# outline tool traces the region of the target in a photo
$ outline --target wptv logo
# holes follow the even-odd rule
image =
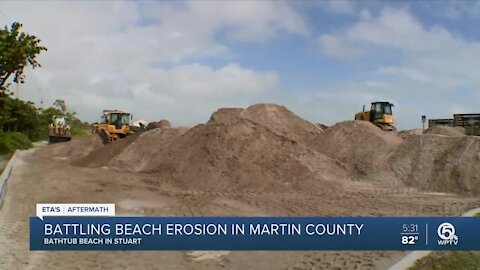
[[[443,246],[450,245],[457,245],[458,243],[458,236],[456,236],[455,232],[455,228],[453,224],[446,222],[439,225],[437,231],[438,237],[441,238],[437,240],[438,244]]]

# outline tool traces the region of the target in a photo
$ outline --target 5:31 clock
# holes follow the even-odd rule
[[[417,233],[419,232],[418,228],[418,224],[403,224],[402,227],[402,232],[405,233]]]

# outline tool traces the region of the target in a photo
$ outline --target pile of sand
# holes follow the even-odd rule
[[[363,176],[375,170],[378,170],[379,166],[386,160],[401,143],[402,139],[393,132],[386,132],[367,121],[346,121],[337,124],[327,129],[316,137],[310,144],[312,148],[330,157],[338,160],[346,164],[352,174],[358,177]]]
[[[74,139],[68,142],[55,144],[50,146],[52,150],[53,155],[63,156],[67,156],[82,157],[87,155],[91,152],[99,148],[103,147],[103,142],[101,137],[96,134],[83,138],[79,139]]]
[[[429,128],[424,131],[423,134],[432,134],[450,136],[466,136],[464,128],[460,127],[453,127],[437,125]]]
[[[302,119],[284,107],[272,104],[257,104],[247,108],[221,109],[213,113],[209,122],[190,128],[160,128],[137,134],[115,143],[102,146],[99,136],[92,136],[86,139],[52,146],[57,154],[75,156],[74,165],[90,167],[107,166],[125,170],[156,175],[159,182],[167,182],[182,188],[208,190],[228,190],[232,189],[273,191],[280,189],[329,192],[341,188],[345,181],[352,178],[365,181],[377,181],[390,186],[399,184],[430,191],[465,193],[480,193],[480,138],[467,136],[421,135],[416,130],[401,136],[395,132],[385,132],[367,121],[347,121],[339,123],[322,131],[318,126]],[[428,132],[447,132],[459,134],[457,129],[438,127]]]
[[[323,131],[324,130],[328,129],[328,126],[321,123],[315,123],[315,125]]]
[[[417,129],[405,130],[399,131],[398,134],[403,139],[410,136],[414,136],[423,135],[423,131],[425,130],[419,128],[415,128]]]
[[[209,122],[187,130],[171,129],[153,130],[142,134],[128,145],[118,146],[123,151],[110,150],[110,158],[100,158],[94,153],[76,162],[77,165],[88,166],[101,166],[110,165],[119,168],[158,175],[159,181],[167,181],[175,185],[208,190],[219,189],[268,190],[272,191],[278,188],[309,189],[313,185],[321,185],[325,188],[334,189],[342,180],[347,178],[342,164],[311,149],[302,142],[310,140],[319,134],[318,129],[310,123],[300,118],[282,106],[267,104],[258,104],[245,109],[221,109],[213,114]],[[106,153],[110,145],[101,150]]]
[[[207,189],[261,189],[273,191],[278,188],[307,189],[313,185],[323,183],[324,187],[333,189],[335,184],[328,184],[329,180],[339,182],[346,177],[341,164],[309,148],[301,142],[310,140],[320,132],[310,123],[300,118],[282,106],[270,104],[258,104],[245,109],[221,109],[214,113],[208,123],[194,127],[181,136],[171,141],[163,148],[153,154],[147,154],[150,158],[139,171],[156,173],[159,178],[192,188]]]
[[[141,150],[135,150],[139,145],[141,149],[158,147],[165,139],[172,137],[167,134],[182,134],[188,129],[182,128],[172,129],[169,120],[160,120],[162,121],[148,123],[149,131],[139,131],[130,135],[126,138],[114,143],[110,143],[104,146],[102,143],[101,137],[97,135],[93,135],[86,138],[66,144],[61,144],[56,151],[58,153],[63,152],[64,155],[78,156],[72,163],[73,165],[89,167],[100,167],[114,165],[123,165],[122,161],[128,162],[127,167],[131,167],[135,168],[143,159],[149,159],[142,154]],[[152,134],[161,134],[156,136],[152,137]],[[138,138],[139,144],[134,144]]]
[[[153,158],[154,158],[174,140],[184,134],[189,128],[169,128],[167,129],[153,129],[142,134],[134,141],[124,147],[121,154],[117,154],[111,158],[102,162],[99,160],[94,159],[91,164],[92,166],[107,165],[114,166],[118,168],[127,168],[133,171],[140,171],[151,163]]]
[[[450,136],[425,135],[421,136],[412,136],[405,139],[394,155],[391,156],[387,164],[394,176],[411,186],[422,189],[432,191],[463,193],[480,193],[480,148],[480,138],[468,136]]]
[[[167,143],[186,132],[189,128],[170,128],[166,129],[155,129],[140,133],[133,134],[117,142],[108,144],[103,147],[90,152],[87,155],[77,159],[72,162],[74,165],[88,167],[93,167],[114,166],[131,170],[137,171],[144,167],[144,163],[149,161],[154,154],[160,149],[164,148]]]
[[[109,143],[106,145],[93,149],[84,155],[79,158],[75,159],[72,163],[74,165],[88,167],[96,167],[109,166],[111,159],[122,153],[124,149],[136,140],[142,133],[136,133],[129,136],[114,143]],[[144,132],[144,134],[148,132]]]
[[[157,122],[150,122],[147,126],[147,130],[150,130],[160,128],[160,129],[167,128],[171,128],[172,126],[170,122],[167,120],[163,119]]]
[[[273,104],[255,104],[246,109],[234,108],[220,109],[212,115],[209,124],[227,125],[225,126],[235,125],[241,122],[249,121],[256,125],[262,126],[278,136],[281,136],[289,140],[297,142],[306,142],[322,131],[319,127],[299,117],[285,107]]]

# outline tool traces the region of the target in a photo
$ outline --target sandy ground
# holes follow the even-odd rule
[[[65,203],[69,202],[102,203],[116,203],[118,214],[156,216],[168,215],[181,216],[364,216],[426,216],[457,215],[480,205],[480,198],[437,193],[426,193],[404,188],[389,189],[358,182],[351,182],[349,188],[333,192],[326,190],[299,193],[285,191],[276,193],[231,191],[225,192],[205,192],[175,188],[147,174],[122,172],[107,168],[83,168],[70,165],[70,157],[55,155],[50,145],[33,150],[20,152],[13,169],[13,175],[9,182],[3,207],[0,211],[0,269],[385,269],[404,256],[404,252],[271,252],[262,251],[242,252],[51,252],[29,252],[29,216],[35,216],[35,203]]]

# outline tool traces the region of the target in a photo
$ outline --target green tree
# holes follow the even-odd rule
[[[5,112],[8,114],[8,120],[4,125],[5,131],[20,132],[24,132],[28,134],[35,128],[35,124],[37,116],[36,108],[34,106],[32,102],[26,102],[19,99],[11,99],[7,104]]]
[[[24,68],[30,65],[33,68],[42,66],[36,61],[36,56],[47,49],[39,44],[41,40],[36,37],[36,36],[21,32],[22,24],[14,22],[9,29],[7,26],[0,30],[0,92],[5,92],[8,87],[8,80],[12,75],[14,83],[24,83]]]
[[[65,101],[60,99],[57,99],[53,104],[53,106],[59,109],[62,114],[66,114],[67,112],[67,107]]]
[[[69,111],[68,109],[65,101],[61,99],[57,99],[53,104],[53,108],[57,109],[59,113],[55,114],[58,115],[62,115],[66,116],[67,120],[70,122],[72,122],[75,118],[76,120],[76,115],[77,113],[73,111]]]
[[[28,101],[24,101],[16,98],[11,98],[10,96],[0,92],[0,96],[4,105],[3,109],[0,112],[0,132],[15,133],[22,133],[32,139],[38,137],[38,115],[37,110],[32,102]]]

